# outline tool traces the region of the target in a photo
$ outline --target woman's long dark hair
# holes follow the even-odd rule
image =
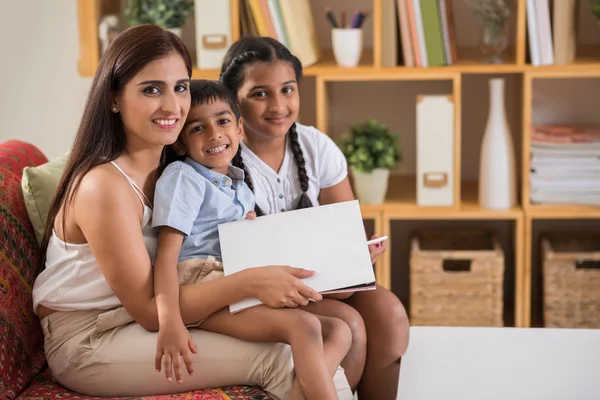
[[[294,70],[298,84],[302,77],[302,64],[281,42],[269,37],[262,37],[246,36],[232,44],[225,56],[220,75],[220,81],[237,96],[238,91],[245,81],[245,74],[248,67],[254,63],[259,62],[285,61],[290,63]],[[295,121],[287,133],[290,142],[291,148],[297,167],[297,172],[302,192],[296,209],[307,208],[314,206],[307,195],[309,182],[302,150],[299,144]],[[237,167],[244,169],[246,184],[254,191],[252,181],[244,166],[240,150],[231,162]],[[257,205],[255,209],[258,216],[265,214]]]
[[[165,57],[176,51],[183,59],[190,78],[192,71],[192,61],[187,48],[178,36],[155,25],[139,25],[130,28],[119,34],[110,45],[100,60],[88,97],[79,127],[64,171],[51,205],[41,246],[40,270],[45,263],[47,246],[59,210],[63,209],[63,229],[65,224],[68,206],[77,190],[83,176],[95,167],[119,157],[126,148],[127,141],[123,124],[120,115],[111,111],[115,99],[126,84],[143,68],[152,61]]]

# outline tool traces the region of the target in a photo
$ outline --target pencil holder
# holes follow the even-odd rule
[[[335,59],[339,66],[348,68],[355,67],[358,65],[362,53],[363,43],[363,33],[361,28],[334,28],[332,31],[332,45]]]

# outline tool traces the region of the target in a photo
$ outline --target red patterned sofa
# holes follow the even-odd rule
[[[27,166],[36,166],[47,162],[46,158],[35,146],[16,140],[0,143],[0,351],[0,399],[9,399],[48,400],[74,398],[81,400],[101,399],[79,395],[64,388],[54,381],[46,365],[43,350],[43,337],[39,321],[32,309],[31,289],[37,273],[34,267],[36,263],[38,245],[26,210],[21,188],[22,169]],[[259,388],[237,386],[223,388],[202,390],[174,395],[147,397],[146,400],[172,399],[248,400],[252,399],[263,400],[269,399],[268,395]]]

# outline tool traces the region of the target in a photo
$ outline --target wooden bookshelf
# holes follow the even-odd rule
[[[514,259],[512,263],[515,269],[515,326],[528,327],[531,323],[531,278],[533,245],[531,238],[533,221],[540,219],[585,219],[600,218],[600,207],[560,205],[536,205],[529,202],[529,173],[530,129],[532,119],[533,81],[540,79],[600,79],[600,45],[583,45],[578,47],[576,59],[572,64],[535,67],[529,63],[527,38],[526,0],[517,0],[513,13],[514,28],[504,64],[483,64],[478,48],[468,45],[458,47],[458,60],[455,65],[427,68],[381,67],[382,39],[382,0],[362,0],[361,6],[371,10],[372,43],[367,43],[357,68],[342,68],[337,66],[330,50],[324,49],[322,58],[318,63],[305,69],[304,75],[314,80],[315,126],[329,134],[330,116],[337,106],[330,95],[329,86],[333,84],[386,81],[395,82],[418,82],[424,85],[431,81],[450,81],[455,104],[455,176],[461,178],[461,143],[463,139],[462,103],[470,94],[463,91],[464,77],[468,75],[517,75],[522,81],[520,96],[523,106],[516,138],[520,145],[519,164],[519,204],[508,210],[491,210],[480,207],[477,200],[477,182],[457,179],[455,183],[455,204],[450,207],[419,207],[416,200],[416,178],[412,176],[391,176],[386,201],[379,205],[362,205],[364,217],[375,221],[375,229],[381,234],[391,235],[391,220],[477,220],[484,221],[505,220],[514,222]],[[97,19],[119,0],[77,0],[78,8],[80,55],[78,67],[81,76],[93,77],[99,60],[98,51]],[[379,283],[391,288],[391,254],[399,250],[392,246],[375,268]],[[229,0],[232,6],[232,35],[234,40],[239,39],[238,0]],[[217,79],[219,71],[194,68],[193,78]],[[321,10],[314,10],[315,18],[323,18]],[[303,97],[303,103],[314,101]]]

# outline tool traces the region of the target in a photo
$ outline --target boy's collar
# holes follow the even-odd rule
[[[228,174],[224,175],[209,168],[195,161],[189,157],[186,157],[185,162],[191,166],[200,174],[216,186],[231,186],[233,181],[244,181],[244,171],[241,169],[230,164],[228,167]]]

